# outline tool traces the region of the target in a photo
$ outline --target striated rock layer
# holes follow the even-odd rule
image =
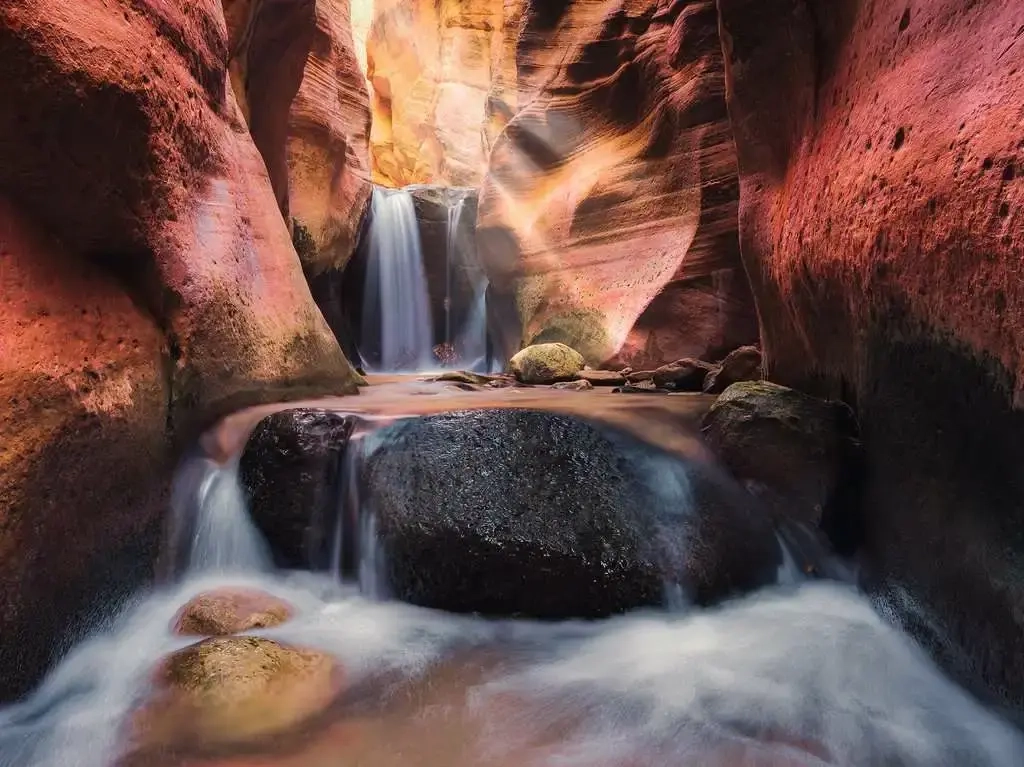
[[[549,2],[523,1],[520,19],[510,13],[508,22],[522,25],[515,50],[517,81],[514,95],[502,79],[492,91],[489,107],[494,121],[505,126],[495,138],[481,195],[478,236],[494,290],[515,298],[522,334],[504,339],[511,351],[526,343],[561,341],[583,352],[589,362],[649,368],[684,357],[715,357],[756,337],[756,325],[749,290],[740,263],[736,233],[737,189],[735,158],[724,98],[724,77],[716,8],[712,0],[641,0]]]
[[[366,44],[366,76],[371,90],[373,120],[371,147],[374,181],[390,187],[424,183],[463,186],[478,186],[486,166],[485,137],[488,95],[501,65],[505,8],[504,0],[374,0]]]
[[[980,680],[1007,705],[1024,712],[1024,473],[1024,282],[1020,270],[1024,235],[1024,6],[1015,0],[919,0],[898,4],[875,0],[719,0],[728,71],[729,106],[735,131],[741,179],[741,243],[761,317],[767,371],[772,379],[801,386],[822,383],[857,407],[866,453],[863,526],[868,555],[881,590],[898,596],[898,613],[913,626],[941,625],[949,634],[935,643],[950,667]]]
[[[231,75],[253,138],[266,163],[281,212],[292,227],[306,273],[312,277],[330,268],[342,268],[355,249],[359,224],[370,195],[368,142],[370,129],[369,98],[353,42],[349,2],[339,0],[224,0],[232,55]]]
[[[85,0],[73,4],[52,0],[23,0],[0,5],[0,217],[0,565],[0,697],[20,692],[39,675],[64,628],[139,581],[153,558],[175,449],[220,414],[257,401],[353,390],[352,372],[313,303],[273,195],[263,161],[249,137],[226,75],[227,37],[223,12],[215,0],[171,4],[149,0]]]

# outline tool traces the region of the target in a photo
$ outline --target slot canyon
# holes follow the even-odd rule
[[[1024,757],[1024,3],[1006,0],[0,0],[0,767],[1018,767]]]

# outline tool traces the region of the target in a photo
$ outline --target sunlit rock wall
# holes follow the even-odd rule
[[[422,183],[458,186],[478,186],[486,164],[485,124],[487,120],[487,100],[499,61],[495,53],[501,49],[505,3],[501,0],[372,0],[371,22],[367,34],[366,74],[370,87],[373,113],[371,151],[374,181],[391,187]],[[367,0],[354,0],[362,17],[366,17]]]
[[[368,143],[370,128],[369,98],[353,34],[349,0],[223,0],[230,36],[232,82],[240,98],[251,134],[266,163],[283,216],[294,230],[305,272],[311,277],[328,269],[343,267],[355,248],[358,225],[370,196]]]
[[[577,347],[592,364],[654,365],[687,356],[714,356],[756,338],[756,321],[739,257],[736,228],[738,190],[734,150],[725,106],[723,66],[715,4],[710,0],[585,0],[554,2],[531,0],[511,7],[506,37],[515,37],[516,88],[499,81],[488,105],[500,133],[495,137],[481,194],[478,233],[480,249],[496,292],[515,299],[519,321],[505,335],[506,353],[524,343],[556,339]]]
[[[729,104],[736,135],[741,182],[741,242],[763,324],[766,365],[772,378],[846,397],[859,413],[866,456],[863,508],[864,564],[877,589],[896,594],[895,606],[911,628],[940,627],[933,645],[948,667],[972,679],[1024,717],[1024,350],[1024,7],[1018,0],[912,0],[719,0],[728,65]]]
[[[174,463],[198,432],[224,413],[258,402],[354,390],[354,376],[311,298],[259,152],[253,144],[227,78],[228,36],[219,0],[172,3],[129,0],[21,0],[0,5],[0,254],[0,670],[0,699],[23,691],[37,679],[65,633],[102,614],[151,573]]]

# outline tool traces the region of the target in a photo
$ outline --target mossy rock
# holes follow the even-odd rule
[[[256,741],[288,730],[324,711],[340,692],[342,679],[341,669],[332,657],[324,653],[292,647],[266,639],[248,636],[209,638],[173,653],[159,667],[156,674],[156,694],[137,714],[133,721],[133,739],[138,749],[200,749]]]
[[[527,384],[551,384],[562,381],[569,381],[575,379],[583,368],[585,363],[583,356],[573,349],[561,343],[546,343],[526,347],[509,360],[508,370],[521,382]]]

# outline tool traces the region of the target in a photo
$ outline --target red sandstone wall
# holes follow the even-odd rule
[[[808,385],[823,383],[858,407],[867,452],[864,531],[874,574],[883,585],[898,584],[952,633],[954,665],[984,679],[1004,700],[1024,709],[1024,540],[1024,411],[1024,5],[1016,0],[907,0],[719,0],[728,76],[729,107],[736,138],[741,180],[740,242],[758,303],[769,375],[780,381]]]
[[[140,578],[154,553],[175,451],[218,415],[254,401],[354,390],[351,370],[313,303],[259,154],[250,138],[227,78],[228,45],[225,19],[217,0],[170,4],[161,0],[21,0],[0,5],[0,258],[0,668],[4,669],[0,695],[18,691],[38,674],[57,634],[94,601]]]

